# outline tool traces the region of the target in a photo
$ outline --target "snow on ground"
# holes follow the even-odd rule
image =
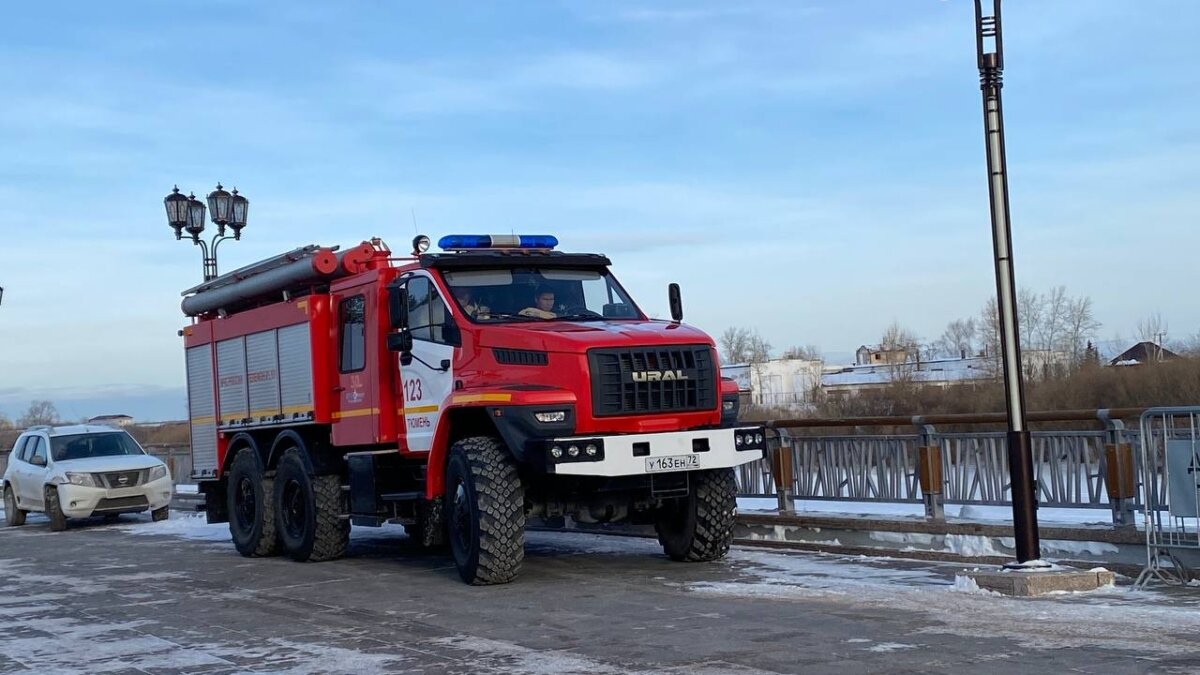
[[[796,512],[826,516],[852,516],[925,519],[924,505],[917,503],[864,502],[832,500],[804,500],[798,499],[794,502]],[[1039,523],[1049,523],[1079,525],[1112,525],[1111,514],[1108,509],[1069,509],[1040,507],[1038,511]],[[958,505],[946,505],[946,517],[951,523],[957,520],[987,523],[1012,523],[1012,510],[1010,506]],[[779,502],[774,498],[738,497],[739,510],[750,512],[775,512]]]

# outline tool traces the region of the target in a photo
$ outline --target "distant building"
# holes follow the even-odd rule
[[[813,394],[820,383],[822,362],[817,360],[799,359],[773,359],[759,363],[722,366],[721,374],[738,382],[743,406],[752,405],[798,410],[811,406]]]
[[[820,379],[821,390],[828,394],[843,396],[853,395],[866,390],[881,389],[899,381],[905,381],[924,386],[938,386],[943,387],[993,377],[995,373],[995,364],[991,359],[984,357],[936,359],[921,362],[865,364],[825,367]]]
[[[1180,358],[1179,355],[1151,341],[1144,341],[1136,344],[1109,361],[1109,366],[1129,366],[1160,362]]]
[[[124,427],[133,423],[134,418],[128,415],[122,414],[117,414],[113,415],[102,415],[89,418],[86,422],[90,424],[106,425],[118,427]]]
[[[909,351],[903,348],[894,348],[870,347],[863,345],[856,350],[856,365],[879,365],[904,363],[910,360]]]

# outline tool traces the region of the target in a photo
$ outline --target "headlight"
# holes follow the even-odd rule
[[[538,412],[534,413],[534,417],[538,422],[546,424],[551,423],[561,423],[565,421],[567,416],[566,411],[550,411],[548,412]]]
[[[148,481],[153,481],[168,477],[168,472],[165,465],[160,465],[151,468],[150,471]]]
[[[88,473],[76,473],[68,472],[66,475],[67,480],[70,484],[75,485],[89,487],[98,487],[92,474]]]
[[[722,407],[723,405],[723,411],[728,412],[733,410],[736,402],[732,400],[728,400],[723,402]]]

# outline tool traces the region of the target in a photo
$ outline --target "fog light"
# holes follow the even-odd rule
[[[742,435],[740,434],[735,434],[735,442],[736,446],[742,446],[744,441]]]
[[[598,449],[596,445],[592,444],[588,444],[585,448],[585,453],[589,456],[593,457],[597,455]]]
[[[567,411],[551,411],[549,412],[540,412],[534,413],[534,416],[537,421],[541,423],[560,423],[566,420]]]
[[[578,446],[574,445],[570,445],[567,450],[567,454],[571,457],[577,457],[580,451]]]
[[[553,446],[550,451],[552,457],[556,458],[556,459],[561,457],[563,453],[561,446]]]
[[[733,410],[735,405],[735,401],[723,401],[723,410],[727,412]]]
[[[763,440],[763,435],[760,433],[756,433],[754,442],[757,444],[762,444],[764,439]]]

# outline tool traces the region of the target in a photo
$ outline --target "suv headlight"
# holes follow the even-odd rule
[[[97,484],[92,474],[88,473],[81,473],[67,472],[65,475],[68,482],[73,485],[88,487],[97,487]]]
[[[153,481],[167,477],[168,475],[167,467],[164,465],[160,465],[151,468],[149,474],[148,481]]]

